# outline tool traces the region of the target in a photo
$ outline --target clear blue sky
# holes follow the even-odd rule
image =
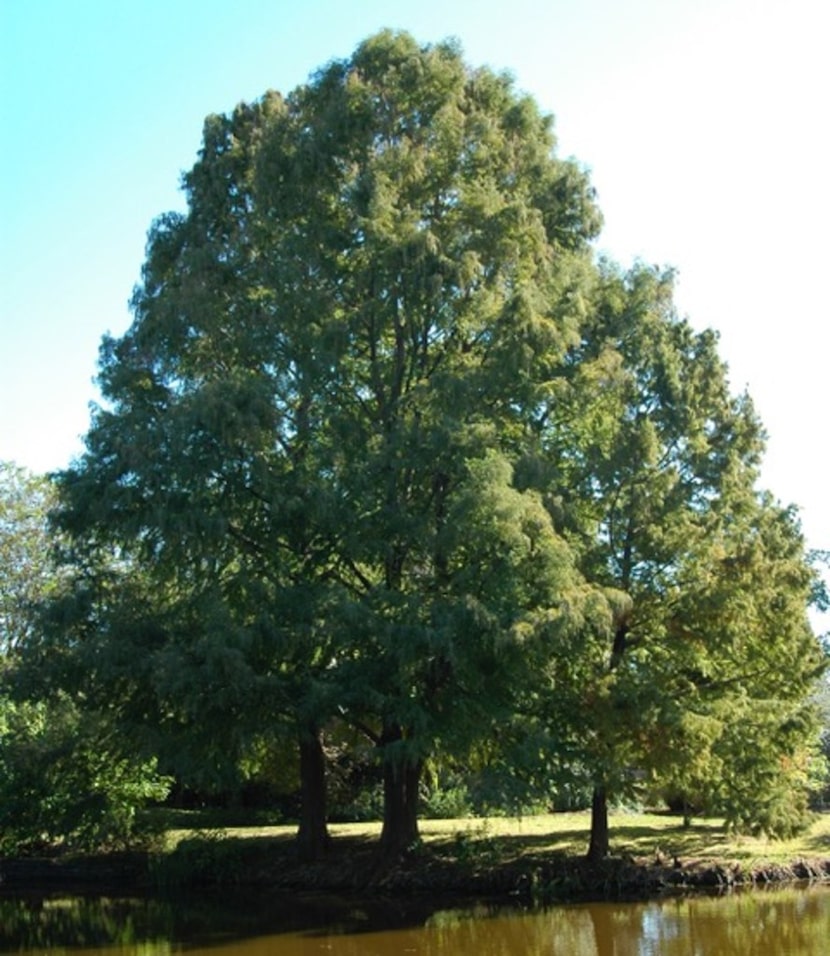
[[[810,545],[830,549],[830,507],[827,502],[826,387],[830,308],[825,290],[830,212],[830,135],[826,131],[830,85],[830,16],[823,0],[417,0],[304,0],[0,0],[0,456],[39,472],[60,467],[80,448],[79,436],[86,430],[98,344],[104,332],[122,333],[130,319],[126,303],[140,270],[147,227],[157,214],[182,205],[178,176],[195,161],[203,118],[274,88],[287,92],[329,59],[348,56],[361,39],[384,26],[407,29],[425,43],[456,35],[470,63],[504,68],[555,117],[562,155],[574,155],[591,169],[607,224],[600,245],[625,264],[635,256],[679,268],[678,302],[697,327],[717,327],[736,391],[748,386],[771,436],[763,481],[782,501],[798,503]]]

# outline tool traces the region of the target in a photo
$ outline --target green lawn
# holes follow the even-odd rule
[[[672,860],[677,857],[686,865],[729,860],[751,865],[766,863],[786,863],[805,858],[830,858],[830,812],[818,815],[810,829],[795,839],[780,841],[726,834],[721,820],[697,820],[687,829],[677,816],[649,813],[617,813],[610,816],[612,852],[647,862],[660,856]],[[466,848],[468,852],[485,853],[500,861],[554,853],[582,855],[587,847],[590,820],[588,812],[538,815],[520,818],[497,817],[482,819],[423,820],[420,827],[423,842],[438,849],[444,847]],[[181,828],[167,830],[166,850],[171,851],[184,839],[210,833],[215,839],[286,841],[294,837],[294,826],[234,826],[196,830]],[[335,839],[342,837],[354,842],[374,842],[380,833],[380,823],[331,824],[330,830]]]

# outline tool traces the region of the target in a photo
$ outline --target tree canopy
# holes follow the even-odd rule
[[[0,465],[0,658],[11,655],[31,638],[36,627],[36,608],[48,595],[55,582],[54,566],[51,553],[52,545],[48,529],[48,515],[54,500],[54,488],[46,478],[32,474],[11,462],[3,461]]]
[[[72,540],[72,560],[95,585],[94,600],[76,603],[73,648],[95,647],[97,694],[118,694],[123,722],[168,739],[199,741],[198,754],[240,751],[261,735],[296,741],[302,782],[301,848],[312,857],[326,846],[324,733],[337,721],[369,740],[383,771],[385,848],[396,855],[417,840],[417,804],[423,763],[438,754],[466,754],[499,726],[546,726],[549,765],[588,767],[600,824],[607,796],[646,767],[682,782],[664,737],[684,741],[694,721],[721,721],[693,745],[726,768],[741,749],[724,729],[764,710],[781,735],[768,750],[771,763],[808,746],[805,700],[821,659],[803,614],[812,580],[794,517],[755,489],[764,436],[747,396],[732,396],[713,332],[697,333],[674,314],[670,275],[638,265],[627,272],[596,260],[591,245],[602,223],[587,174],[575,161],[558,158],[551,120],[503,74],[467,66],[454,42],[421,47],[409,35],[384,32],[368,39],[346,60],[331,62],[286,97],[274,92],[205,121],[200,158],[184,178],[187,213],[162,215],[152,226],[129,331],[102,343],[99,382],[104,402],[94,411],[84,454],[59,476],[58,528]],[[607,835],[598,834],[594,852],[607,853]]]
[[[766,708],[769,720],[786,725],[805,704],[823,658],[805,617],[812,576],[795,516],[755,489],[765,436],[747,395],[732,396],[712,331],[695,332],[673,309],[671,274],[639,265],[625,273],[603,262],[600,266],[581,343],[571,351],[561,386],[545,408],[537,458],[530,458],[529,477],[541,483],[586,580],[619,594],[611,631],[586,637],[578,679],[556,701],[559,722],[584,740],[586,724],[595,730],[582,754],[595,785],[594,853],[607,854],[606,791],[625,792],[633,768],[689,773],[702,757],[728,727],[742,740]],[[738,804],[750,816],[752,798],[763,803],[762,787],[755,786],[721,807],[729,817]],[[707,773],[717,780],[723,772],[708,765]],[[779,681],[784,660],[787,678]]]

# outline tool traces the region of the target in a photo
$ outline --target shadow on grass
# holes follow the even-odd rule
[[[830,832],[825,833],[820,833],[810,837],[805,841],[811,853],[821,856],[830,856]]]
[[[712,857],[722,855],[726,849],[727,836],[723,828],[709,823],[703,823],[684,826],[681,821],[674,825],[659,829],[647,826],[634,826],[618,825],[612,831],[611,839],[613,852],[629,854],[634,857],[653,857],[659,854],[680,858],[685,857]]]
[[[351,889],[375,882],[387,861],[380,859],[377,833],[335,833],[325,859],[310,863],[299,859],[292,830],[263,834],[210,830],[193,832],[184,837],[172,852],[158,854],[151,862],[151,877],[157,886],[259,884],[275,887],[312,889]],[[555,821],[547,832],[504,832],[484,820],[471,820],[450,831],[435,833],[424,827],[424,838],[392,865],[417,883],[462,887],[465,876],[479,878],[500,871],[506,875],[538,865],[569,865],[582,859],[588,849],[589,826],[557,830]],[[640,864],[666,866],[720,863],[732,859],[763,855],[750,844],[744,849],[729,838],[720,821],[702,821],[685,827],[679,818],[665,818],[656,824],[622,817],[611,822],[611,856]],[[830,832],[804,837],[803,848],[792,856],[830,856]]]
[[[540,859],[551,856],[560,857],[579,857],[587,852],[590,834],[588,828],[546,833],[495,835],[489,833],[485,821],[479,827],[473,826],[445,837],[432,837],[429,844],[440,855],[448,854],[465,859],[480,855],[489,856],[502,862]],[[677,823],[660,827],[644,824],[611,823],[611,855],[647,859],[659,856],[675,858],[705,858],[722,856],[726,850],[726,835],[722,827],[711,823],[694,824],[686,828],[679,819]]]
[[[260,884],[265,885],[298,884],[312,888],[322,880],[324,869],[326,881],[337,876],[337,867],[350,870],[368,868],[377,843],[370,837],[340,836],[333,838],[330,851],[321,863],[307,863],[299,858],[294,833],[290,831],[277,834],[249,834],[233,835],[221,830],[198,831],[180,840],[172,851],[155,855],[150,862],[150,879],[157,886]],[[348,883],[353,879],[352,874],[348,874]]]

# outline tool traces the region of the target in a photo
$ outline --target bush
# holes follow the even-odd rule
[[[421,810],[424,817],[436,819],[456,819],[474,815],[473,809],[468,790],[465,784],[459,783],[445,788],[437,787],[426,793],[423,797],[421,803]]]
[[[154,760],[145,761],[114,752],[108,745],[104,726],[94,715],[82,714],[66,697],[50,701],[16,703],[0,696],[0,853],[20,853],[55,844],[82,849],[129,845],[147,836],[136,813],[149,802],[165,798],[170,782],[157,773]]]
[[[348,803],[339,803],[331,807],[329,818],[332,822],[362,822],[377,821],[383,819],[383,799],[382,788],[380,784],[363,789],[358,793]]]

